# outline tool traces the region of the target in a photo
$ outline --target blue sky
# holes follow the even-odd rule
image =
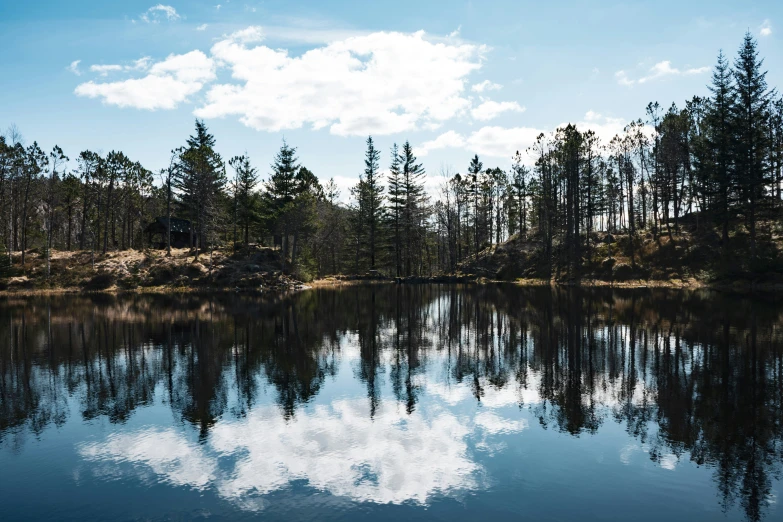
[[[183,144],[197,116],[205,118],[225,159],[246,151],[264,175],[283,138],[298,148],[301,161],[324,180],[334,176],[345,191],[363,169],[364,139],[372,133],[387,165],[390,144],[410,139],[425,166],[433,189],[442,168],[464,172],[473,153],[479,153],[485,164],[508,168],[514,150],[526,148],[539,131],[549,131],[568,121],[591,127],[607,139],[629,120],[644,116],[646,103],[656,100],[666,106],[705,92],[719,48],[733,58],[747,29],[757,37],[771,86],[783,86],[783,2],[658,1],[654,2],[398,1],[393,2],[212,0],[208,2],[94,1],[54,1],[0,2],[0,32],[7,47],[2,58],[0,129],[15,123],[27,141],[37,140],[47,150],[57,143],[74,159],[84,149],[106,152],[117,148],[155,171],[167,165],[171,149]]]

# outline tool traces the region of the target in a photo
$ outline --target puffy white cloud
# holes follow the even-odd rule
[[[487,121],[495,118],[505,112],[523,112],[527,110],[516,102],[498,102],[487,100],[471,110],[471,114],[474,119],[482,121]]]
[[[671,62],[667,60],[657,63],[649,69],[648,74],[637,79],[633,79],[629,77],[625,70],[616,71],[615,77],[620,85],[630,86],[636,84],[642,84],[665,77],[671,76],[696,75],[706,73],[711,69],[707,66],[695,68],[690,68],[682,70],[671,66]]]
[[[478,154],[506,158],[510,160],[517,151],[524,153],[527,148],[533,145],[536,138],[542,131],[538,129],[526,127],[515,127],[507,128],[495,126],[486,126],[472,133],[466,140],[469,150]]]
[[[200,25],[195,28],[198,31],[203,31],[207,29],[208,25],[208,24],[205,23]]]
[[[144,13],[140,17],[141,20],[147,23],[158,23],[162,20],[175,21],[181,18],[174,7],[162,4],[158,4],[151,7]]]
[[[460,148],[465,146],[465,138],[460,134],[452,130],[449,130],[432,140],[425,142],[416,149],[417,154],[421,157],[428,155],[431,150],[434,150],[448,148]]]
[[[770,36],[773,32],[771,23],[769,19],[765,19],[761,26],[759,28],[759,32],[760,36],[765,37]]]
[[[542,133],[552,133],[555,129],[545,130],[527,127],[512,127],[486,126],[467,135],[463,135],[452,130],[443,133],[434,139],[423,143],[416,149],[420,156],[425,156],[434,150],[452,148],[461,148],[475,154],[511,159],[518,150],[529,164],[534,160],[524,152],[534,144],[537,137]],[[606,144],[617,134],[621,134],[627,123],[624,119],[605,116],[593,111],[588,111],[581,121],[572,122],[580,131],[593,130],[602,142]],[[570,122],[564,122],[557,127],[563,127]]]
[[[543,131],[538,129],[525,127],[512,127],[486,126],[465,136],[450,130],[442,134],[433,140],[426,142],[417,148],[420,156],[424,156],[433,150],[447,148],[463,148],[475,154],[511,159],[518,150],[522,153],[535,142],[536,137]]]
[[[149,59],[143,58],[134,62],[134,68],[149,68],[149,73],[143,78],[104,83],[88,82],[80,84],[75,91],[77,95],[92,98],[101,98],[106,104],[150,110],[163,109],[172,109],[202,89],[204,83],[215,78],[214,62],[201,51],[192,51],[182,55],[171,55],[164,60],[149,67]]]
[[[470,75],[481,67],[486,46],[428,37],[423,31],[414,33],[380,32],[365,34],[346,34],[299,55],[292,55],[285,49],[271,48],[262,44],[266,33],[259,27],[251,26],[218,39],[208,56],[199,51],[173,56],[154,64],[148,57],[128,65],[93,65],[92,71],[104,76],[112,72],[148,71],[147,76],[106,83],[91,81],[77,87],[76,94],[101,99],[107,104],[153,110],[174,108],[215,79],[217,70],[226,69],[231,76],[207,89],[203,103],[195,108],[195,115],[204,118],[235,116],[244,124],[257,130],[276,131],[308,126],[314,129],[328,128],[333,135],[391,134],[419,129],[434,130],[453,118],[472,112],[475,119],[486,121],[503,112],[525,110],[518,103],[481,100],[477,107],[466,91]],[[471,87],[474,92],[497,90],[500,86],[486,80]]]
[[[289,56],[286,50],[274,49],[261,45],[253,47],[247,45],[250,28],[217,42],[211,50],[213,58],[230,69],[235,82],[212,86],[206,96],[207,103],[195,111],[197,116],[206,118],[236,115],[245,125],[259,130],[276,131],[309,125],[316,129],[328,127],[334,135],[392,134],[443,122],[467,110],[472,102],[464,96],[464,85],[468,75],[480,67],[481,46],[428,41],[423,32],[411,33],[381,32],[347,38],[309,51],[298,57]],[[259,28],[252,36],[256,40],[261,34]]]
[[[622,118],[606,116],[591,110],[585,114],[583,120],[574,122],[565,122],[558,127],[564,127],[569,123],[573,123],[581,132],[591,130],[596,134],[603,144],[608,144],[615,135],[622,134],[623,130],[628,122]]]
[[[79,69],[79,65],[81,62],[81,60],[73,60],[67,68],[70,72],[78,76],[82,75],[81,74],[81,70]]]
[[[494,91],[502,89],[502,85],[492,82],[488,80],[485,80],[477,84],[472,85],[471,88],[472,91],[480,93],[487,91]]]

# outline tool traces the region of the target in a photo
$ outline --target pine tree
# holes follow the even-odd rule
[[[477,257],[480,249],[480,225],[481,218],[480,185],[481,181],[480,177],[483,168],[483,164],[479,159],[477,154],[472,159],[468,169],[468,181],[470,188],[470,196],[473,206],[473,241],[474,251]]]
[[[373,140],[371,136],[366,141],[367,147],[365,155],[365,167],[363,181],[360,185],[360,198],[368,233],[368,247],[370,262],[370,270],[376,270],[376,258],[383,208],[383,195],[384,189],[379,171],[380,152],[374,146]]]
[[[765,162],[768,149],[767,111],[770,94],[767,89],[766,72],[762,72],[763,60],[759,59],[755,40],[747,32],[734,64],[735,91],[737,96],[732,116],[734,131],[734,150],[737,173],[737,182],[744,206],[750,231],[751,257],[755,261],[757,256],[756,235],[758,208],[764,194],[764,185],[767,181],[768,169]]]
[[[721,50],[718,58],[709,88],[712,95],[710,106],[707,115],[707,141],[709,153],[712,159],[711,165],[717,199],[718,210],[722,227],[722,243],[724,254],[728,251],[729,241],[729,211],[734,183],[733,178],[732,141],[732,114],[735,101],[735,94],[732,82],[732,73],[727,59]]]
[[[387,214],[392,237],[392,245],[395,273],[397,277],[402,277],[403,222],[403,214],[406,202],[406,196],[404,188],[404,182],[400,165],[400,157],[399,150],[396,143],[392,146],[391,153],[391,162],[388,180],[388,209]]]
[[[218,203],[222,195],[226,181],[224,164],[219,154],[214,150],[215,138],[208,131],[203,121],[196,120],[196,133],[187,140],[186,146],[178,150],[179,158],[173,181],[174,187],[179,191],[181,212],[192,221],[191,234],[196,233],[196,245],[195,258],[197,258],[209,239],[219,213]]]
[[[248,156],[245,154],[233,158],[229,161],[229,165],[235,170],[235,177],[233,183],[235,216],[234,221],[242,227],[245,247],[247,248],[249,244],[249,234],[250,226],[257,216],[256,200],[254,192],[255,187],[258,183],[258,175],[257,170],[251,164]]]
[[[278,152],[272,165],[272,174],[266,184],[265,203],[265,216],[270,229],[274,231],[281,239],[281,244],[283,251],[283,267],[285,271],[289,250],[289,238],[293,222],[294,201],[297,195],[297,174],[299,166],[295,148],[288,146],[284,139],[283,144]]]
[[[424,237],[423,214],[425,210],[426,198],[424,191],[424,183],[425,171],[421,164],[417,163],[417,159],[413,153],[412,147],[407,140],[403,145],[400,155],[400,166],[404,203],[402,215],[402,224],[405,248],[405,273],[409,278],[413,273],[413,254],[417,253],[420,261]],[[415,253],[414,248],[420,250]]]

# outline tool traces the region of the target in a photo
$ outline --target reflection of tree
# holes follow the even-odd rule
[[[69,414],[68,400],[77,400],[83,419],[105,418],[118,424],[127,421],[139,407],[161,400],[205,438],[222,415],[247,416],[266,389],[271,389],[284,417],[291,418],[302,405],[312,400],[336,371],[342,344],[355,342],[359,357],[353,371],[366,388],[371,417],[376,415],[386,388],[409,414],[415,410],[427,378],[448,386],[467,386],[479,402],[493,390],[513,388],[543,426],[574,435],[599,431],[603,423],[615,420],[647,448],[652,459],[688,458],[712,469],[723,508],[738,504],[750,520],[761,520],[783,460],[783,361],[780,307],[770,303],[692,292],[557,289],[504,286],[439,286],[383,285],[307,292],[282,298],[221,296],[204,299],[197,296],[69,297],[12,300],[0,306],[0,444],[22,444],[26,434],[38,435],[49,425],[63,423]],[[537,397],[528,405],[523,396]]]

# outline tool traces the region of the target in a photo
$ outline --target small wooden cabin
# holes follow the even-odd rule
[[[191,221],[177,218],[157,217],[154,221],[147,226],[144,230],[148,237],[149,244],[151,248],[165,249],[167,242],[167,236],[170,226],[171,232],[171,246],[177,248],[192,247],[194,244],[195,235],[191,233]]]

